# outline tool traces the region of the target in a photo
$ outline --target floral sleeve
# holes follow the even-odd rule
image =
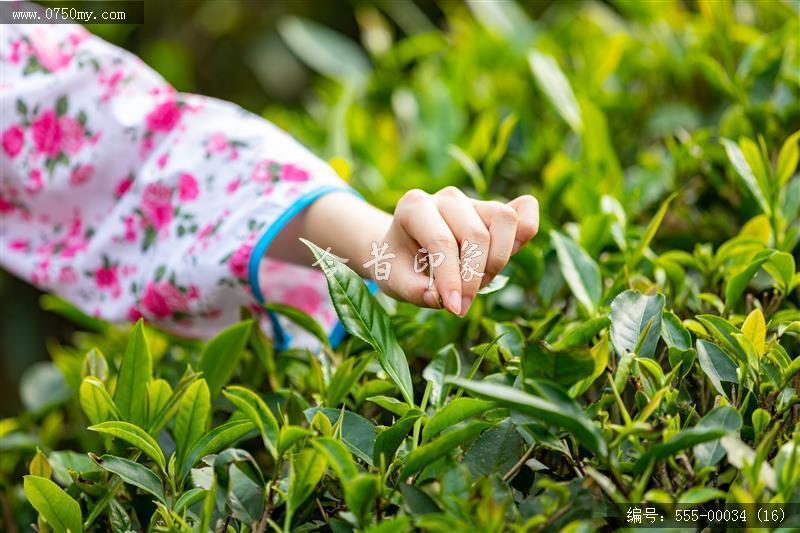
[[[302,345],[310,340],[276,317],[264,314],[259,304],[267,299],[293,305],[311,314],[337,337],[341,333],[320,271],[264,258],[269,243],[292,216],[326,192],[347,189],[331,168],[274,125],[227,102],[177,92],[138,58],[93,36],[79,26],[4,26],[0,26],[0,112],[2,119],[0,214],[0,256],[3,267],[33,284],[68,299],[88,313],[112,321],[134,320],[141,316],[181,335],[205,338],[237,320],[242,306],[249,306],[281,344]]]

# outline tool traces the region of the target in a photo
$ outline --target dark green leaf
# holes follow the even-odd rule
[[[424,445],[417,448],[407,455],[399,478],[404,479],[416,473],[436,460],[444,456],[454,449],[467,443],[492,425],[486,422],[474,420],[461,427],[454,428]]]
[[[415,423],[423,414],[420,410],[410,410],[391,426],[377,435],[374,447],[374,465],[380,466],[383,460],[383,465],[387,466],[391,463],[398,448],[413,427]]]
[[[135,486],[153,495],[160,501],[166,503],[162,484],[160,479],[153,471],[142,465],[124,458],[118,457],[111,455],[105,455],[98,457],[92,454],[92,458],[98,466],[107,471],[117,475],[127,483]]]
[[[638,344],[640,347],[639,352],[635,354],[640,357],[653,357],[661,331],[661,317],[664,304],[664,296],[660,294],[653,296],[646,296],[635,290],[628,290],[618,295],[612,302],[610,315],[611,323],[611,339],[615,348],[620,355],[630,352],[635,352]]]
[[[575,297],[586,309],[590,314],[594,314],[600,302],[602,295],[602,284],[598,266],[593,259],[570,238],[554,230],[550,234],[552,243],[557,253],[558,259],[563,277],[567,282]]]

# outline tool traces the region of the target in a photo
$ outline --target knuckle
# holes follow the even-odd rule
[[[460,197],[462,193],[459,189],[454,186],[447,186],[437,192],[437,196],[444,197],[452,198],[456,197]]]
[[[481,226],[477,226],[470,229],[466,239],[479,245],[488,245],[490,238],[490,234],[487,228]]]
[[[516,224],[519,218],[517,212],[511,207],[505,204],[499,204],[496,211],[496,217],[499,221],[507,223],[512,223]]]
[[[443,233],[434,233],[429,239],[429,244],[428,246],[429,250],[438,252],[440,251],[444,251],[450,248],[453,243],[453,238],[450,236]]]
[[[405,204],[412,205],[418,204],[424,201],[428,196],[425,192],[420,189],[411,189],[404,194],[399,203]]]

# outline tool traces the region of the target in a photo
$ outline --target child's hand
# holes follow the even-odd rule
[[[390,226],[383,239],[376,242],[379,249],[385,241],[389,246],[385,253],[393,253],[390,274],[386,279],[378,279],[375,272],[366,273],[375,279],[383,291],[397,298],[422,306],[437,308],[444,307],[455,314],[465,316],[478,290],[492,280],[505,266],[511,256],[537,234],[539,223],[538,201],[532,196],[526,194],[506,203],[470,199],[456,187],[447,187],[432,195],[416,189],[406,193],[398,203]]]

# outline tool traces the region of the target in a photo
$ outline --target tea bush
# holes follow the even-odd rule
[[[72,317],[83,330],[68,347],[51,342],[52,362],[33,366],[20,385],[26,412],[0,422],[0,502],[4,530],[111,531],[516,531],[616,527],[613,506],[626,503],[791,502],[800,501],[800,278],[796,264],[800,225],[799,133],[800,27],[797,2],[617,2],[556,3],[532,18],[513,2],[445,3],[446,30],[436,30],[410,2],[358,8],[363,47],[308,20],[284,19],[279,31],[292,52],[321,74],[306,112],[267,109],[264,114],[315,147],[371,201],[388,208],[406,189],[454,184],[487,199],[534,192],[542,205],[541,234],[515,257],[501,280],[486,288],[465,319],[372,296],[355,274],[342,264],[330,264],[329,289],[350,338],[333,350],[317,324],[297,309],[272,307],[320,338],[322,351],[276,350],[248,316],[204,345],[144,326],[114,326],[89,318],[52,296],[42,299],[46,308]]]

